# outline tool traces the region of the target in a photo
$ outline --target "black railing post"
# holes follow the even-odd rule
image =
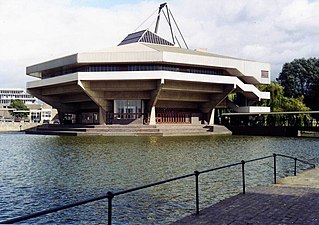
[[[199,215],[199,174],[201,174],[197,171],[194,171],[195,178],[196,192],[196,215]]]
[[[108,191],[110,192],[107,192],[108,206],[108,225],[111,225],[112,223],[112,201],[114,196],[112,192]]]
[[[243,160],[241,161],[242,167],[242,180],[243,184],[242,182],[243,186],[243,194],[245,194],[245,186],[246,188],[245,181],[245,161]]]
[[[274,184],[276,184],[276,156],[277,156],[274,152],[273,156],[274,160]]]
[[[294,158],[294,176],[296,176],[297,172],[297,158]]]

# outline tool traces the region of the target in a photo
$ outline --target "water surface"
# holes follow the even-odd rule
[[[190,173],[240,161],[278,153],[291,155],[315,162],[319,157],[319,143],[317,138],[289,138],[267,137],[232,136],[166,137],[69,137],[26,135],[21,133],[0,133],[1,142],[0,151],[0,220],[8,219],[17,216],[104,194],[108,191],[118,191]],[[194,177],[116,197],[115,196],[113,224],[166,224],[194,212],[195,204]],[[200,176],[200,203],[202,208],[241,191],[241,167],[237,167]],[[99,201],[26,221],[25,224],[99,224],[107,222],[107,200]],[[271,184],[272,178],[273,163],[271,159],[246,165],[247,175],[246,179],[248,186]],[[286,160],[278,160],[278,176],[291,175],[293,170],[293,162]]]

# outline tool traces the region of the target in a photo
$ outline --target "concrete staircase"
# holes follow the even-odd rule
[[[27,134],[57,135],[74,136],[188,136],[201,135],[224,134],[231,134],[227,128],[221,126],[207,127],[200,125],[180,124],[176,125],[166,124],[159,125],[42,125],[30,130],[26,130]]]
[[[213,133],[211,132],[210,131],[210,127],[206,127],[203,125],[182,124],[181,124],[159,124],[161,125],[156,125],[156,126],[164,136],[184,136],[203,135],[210,135]]]
[[[155,127],[157,126],[147,125],[97,125],[93,128],[87,129],[85,135],[93,135],[114,136],[162,136],[162,135],[159,130]]]
[[[27,130],[26,133],[29,134],[57,135],[76,136],[135,136],[163,136],[155,126],[145,125],[43,125],[38,127],[35,129]]]
[[[213,133],[218,134],[232,134],[232,133],[227,127],[220,125],[214,125],[213,128]]]

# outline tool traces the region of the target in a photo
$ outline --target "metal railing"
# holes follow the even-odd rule
[[[227,125],[252,127],[257,126],[278,127],[315,127],[313,128],[319,127],[319,111],[302,111],[298,112],[281,112],[259,113],[223,113],[221,120],[221,124]]]
[[[294,160],[294,174],[296,177],[297,171],[297,162],[310,165],[311,167],[315,168],[315,164],[291,156],[280,154],[275,154],[262,157],[249,160],[243,160],[240,162],[222,166],[214,168],[201,171],[195,171],[192,173],[181,176],[168,179],[138,187],[117,192],[113,192],[109,191],[104,195],[84,200],[54,208],[36,212],[28,215],[18,217],[4,221],[0,221],[0,224],[10,224],[19,222],[34,218],[51,213],[60,211],[66,209],[96,201],[104,199],[108,199],[108,224],[111,225],[112,223],[112,205],[114,197],[132,192],[167,183],[183,179],[190,177],[195,177],[195,195],[196,215],[199,215],[199,175],[228,168],[237,166],[241,166],[242,182],[242,193],[245,194],[246,192],[245,168],[245,164],[270,158],[273,158],[273,174],[274,184],[278,183],[277,182],[277,157],[282,157],[292,159]]]
[[[191,120],[192,114],[187,112],[167,112],[163,113],[156,113],[156,123],[161,124],[167,124],[165,123],[172,124],[190,124],[191,122]]]

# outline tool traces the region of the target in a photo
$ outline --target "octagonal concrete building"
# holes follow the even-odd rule
[[[118,46],[101,51],[78,53],[27,67],[26,74],[40,79],[27,83],[27,91],[34,96],[49,104],[58,110],[60,118],[68,117],[73,123],[90,124],[164,124],[184,123],[189,124],[213,124],[214,113],[216,108],[233,107],[235,111],[248,112],[259,110],[264,111],[270,110],[251,106],[262,99],[269,99],[271,95],[267,92],[261,92],[255,86],[259,84],[266,84],[270,82],[270,64],[208,53],[202,50],[191,50],[174,46],[173,44],[147,29],[128,35]],[[227,96],[232,93],[236,94],[238,100],[236,104],[228,104]]]

